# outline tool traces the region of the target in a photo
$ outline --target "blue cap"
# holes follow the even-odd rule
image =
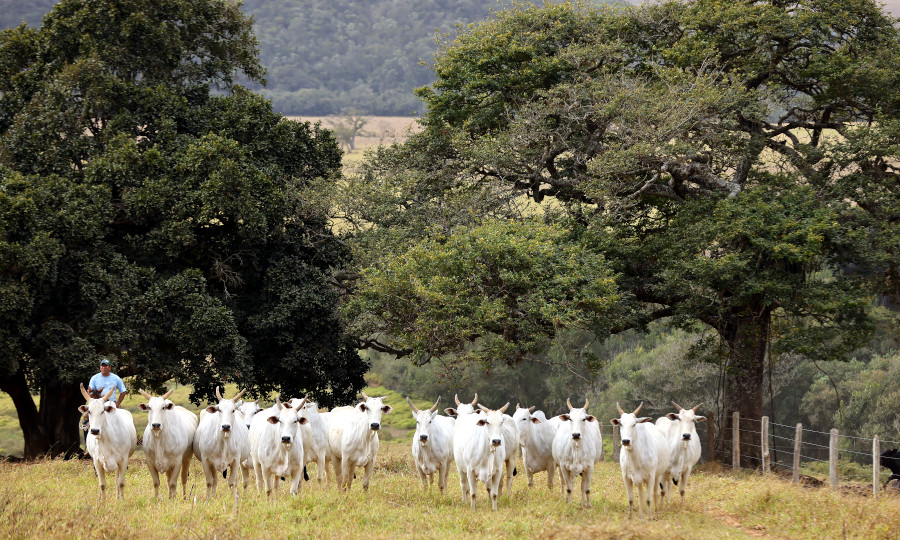
[[[100,363],[101,367],[103,365],[110,365],[110,361],[108,359],[104,358],[103,358]]]

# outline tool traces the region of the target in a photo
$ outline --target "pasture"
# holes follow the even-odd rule
[[[0,537],[260,538],[264,537],[367,538],[748,538],[894,538],[900,525],[900,496],[881,496],[877,501],[858,490],[800,487],[774,476],[764,477],[748,471],[734,472],[715,464],[702,465],[693,476],[684,503],[676,497],[659,518],[648,522],[630,516],[618,464],[608,461],[597,463],[594,474],[590,509],[582,509],[577,503],[566,504],[557,480],[551,492],[546,486],[546,472],[535,475],[535,486],[529,489],[520,459],[511,497],[504,493],[495,514],[483,486],[479,485],[477,508],[474,512],[461,500],[458,475],[452,466],[446,494],[440,495],[436,485],[424,492],[414,469],[410,450],[414,421],[402,396],[379,387],[368,387],[367,394],[387,395],[394,412],[383,417],[382,444],[369,492],[363,492],[359,483],[361,470],[350,492],[338,492],[334,486],[315,483],[315,464],[310,464],[311,482],[305,482],[297,499],[289,496],[286,483],[281,484],[277,503],[257,495],[253,478],[247,491],[240,489],[236,499],[221,480],[214,500],[206,501],[203,475],[199,462],[193,460],[187,498],[169,501],[163,485],[160,499],[154,499],[152,483],[140,446],[129,463],[123,503],[111,497],[100,503],[99,490],[90,460],[49,459],[31,463],[0,461]],[[136,409],[140,399],[133,395],[124,402],[133,412],[139,435],[143,433],[147,414]],[[186,403],[188,388],[178,387],[172,397],[176,403]],[[232,396],[236,390],[229,385],[224,395]],[[417,407],[428,407],[430,403],[416,400]]]

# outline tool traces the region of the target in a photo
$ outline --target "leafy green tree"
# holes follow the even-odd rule
[[[738,1],[698,0],[631,7],[595,8],[582,4],[516,6],[444,43],[434,63],[436,83],[417,92],[428,107],[422,130],[402,145],[375,153],[350,188],[349,219],[377,225],[361,228],[357,241],[364,265],[377,266],[429,240],[434,225],[444,232],[485,219],[521,220],[521,196],[543,204],[545,219],[567,228],[568,238],[602,254],[617,277],[620,305],[612,331],[637,328],[662,318],[689,330],[700,322],[715,333],[716,341],[702,340],[706,359],[719,363],[725,376],[723,410],[758,419],[763,413],[764,371],[767,355],[790,352],[820,359],[841,358],[864,341],[872,327],[866,309],[875,290],[896,294],[900,264],[898,153],[900,41],[897,30],[875,1],[863,0]],[[741,455],[754,457],[753,437]]]
[[[278,390],[289,396],[310,392],[326,404],[351,398],[363,384],[364,366],[334,311],[338,297],[329,281],[332,270],[349,256],[346,248],[330,233],[317,194],[339,174],[341,153],[330,132],[309,124],[289,121],[274,113],[268,101],[234,84],[239,77],[263,81],[250,21],[232,0],[91,0],[63,0],[44,19],[41,28],[20,27],[0,33],[0,388],[14,398],[25,439],[25,456],[75,452],[79,442],[76,407],[82,402],[77,384],[95,372],[100,355],[116,358],[119,375],[134,377],[132,386],[158,389],[167,379],[194,385],[193,401],[212,397],[216,386],[230,380],[257,394]],[[40,409],[32,401],[31,391],[40,391]]]

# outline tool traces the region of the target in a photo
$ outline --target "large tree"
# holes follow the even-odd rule
[[[361,227],[358,240],[364,263],[378,269],[434,234],[469,227],[481,218],[521,220],[521,196],[543,204],[546,219],[569,229],[568,238],[602,254],[616,275],[620,303],[601,331],[643,327],[651,320],[664,319],[688,329],[702,323],[717,335],[704,357],[720,363],[726,377],[721,412],[739,411],[745,418],[763,416],[763,376],[767,359],[788,350],[816,358],[840,358],[860,343],[870,330],[865,310],[874,291],[898,292],[900,204],[897,167],[900,117],[899,33],[877,3],[869,0],[736,1],[698,0],[632,7],[522,6],[500,13],[443,45],[435,60],[436,83],[418,91],[428,108],[421,130],[402,145],[374,154],[354,185],[348,211],[351,218],[381,225]],[[388,329],[396,314],[383,310],[373,314]],[[377,343],[383,350],[404,342],[390,336]],[[742,455],[754,455],[753,437]]]
[[[325,213],[315,194],[332,183],[340,171],[341,150],[328,130],[281,118],[267,101],[235,84],[240,77],[261,83],[263,74],[250,21],[232,0],[65,0],[56,5],[39,28],[20,27],[0,33],[0,389],[13,396],[25,438],[25,456],[74,452],[78,448],[77,411],[81,398],[77,385],[96,371],[99,356],[116,357],[118,375],[135,377],[131,385],[158,389],[167,379],[194,385],[193,401],[212,397],[216,386],[230,380],[258,394],[277,390],[292,396],[309,392],[327,404],[351,398],[362,385],[365,367],[334,312],[338,297],[329,283],[332,270],[347,258],[347,249],[330,233]],[[40,408],[31,398],[40,391]]]

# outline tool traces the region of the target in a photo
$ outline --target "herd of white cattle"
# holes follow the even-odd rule
[[[184,497],[191,458],[201,461],[207,488],[207,498],[214,497],[220,472],[236,494],[240,475],[246,490],[252,466],[258,492],[278,497],[279,481],[290,477],[290,494],[299,494],[308,462],[317,462],[318,482],[330,482],[331,475],[339,489],[350,489],[356,467],[364,469],[363,488],[367,490],[377,456],[382,415],[393,411],[383,398],[362,395],[365,401],[319,413],[317,404],[305,398],[282,403],[279,398],[266,410],[256,402],[240,401],[243,391],[226,400],[216,387],[217,404],[202,410],[199,416],[169,401],[172,391],[158,397],[139,391],[148,401],[138,406],[149,415],[142,443],[157,498],[159,494],[160,473],[166,473],[170,499],[176,496],[179,475]],[[569,412],[548,419],[542,411],[517,406],[512,416],[506,415],[509,403],[494,411],[478,403],[477,393],[472,401],[445,409],[447,416],[438,414],[439,399],[428,410],[420,410],[407,398],[417,428],[412,441],[412,458],[424,488],[430,487],[436,474],[440,491],[443,495],[452,460],[456,464],[463,500],[475,509],[478,480],[485,484],[494,510],[505,486],[509,494],[520,453],[530,487],[535,473],[546,471],[550,489],[557,471],[569,503],[577,476],[581,477],[581,506],[590,507],[590,488],[594,465],[603,455],[600,422],[587,412],[589,402],[579,409],[567,401]],[[651,502],[658,513],[674,482],[683,498],[692,468],[699,460],[701,449],[694,422],[706,420],[696,414],[700,404],[688,410],[673,402],[678,412],[669,413],[651,424],[649,417],[638,417],[642,406],[627,414],[616,404],[620,417],[610,421],[620,429],[622,449],[619,460],[631,513],[634,509],[634,485],[638,486],[640,515],[652,516]],[[108,399],[111,393],[94,399],[81,387],[87,403],[79,408],[88,429],[85,442],[99,481],[101,499],[106,493],[106,473],[116,473],[117,498],[123,499],[126,468],[138,442],[132,414]]]

